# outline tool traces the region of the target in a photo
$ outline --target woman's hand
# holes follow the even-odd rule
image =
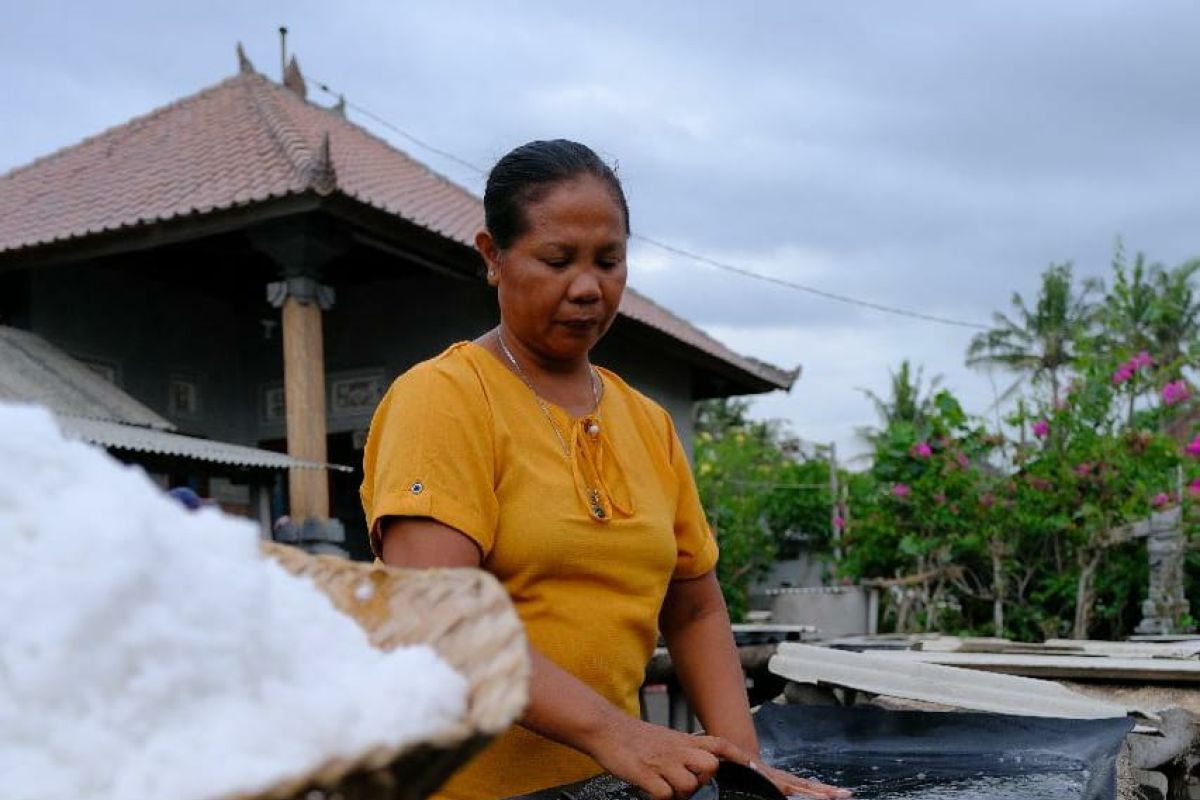
[[[710,736],[693,736],[619,714],[597,732],[587,751],[600,765],[613,774],[639,787],[655,800],[668,800],[687,798],[716,773],[720,758],[749,765],[752,756],[727,740]]]
[[[847,798],[853,796],[850,791],[811,780],[800,778],[782,770],[760,764],[755,764],[755,768],[766,777],[786,796],[796,796],[818,798]]]

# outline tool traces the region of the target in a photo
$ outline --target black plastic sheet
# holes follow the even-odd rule
[[[1134,724],[1131,719],[1073,720],[980,713],[892,711],[871,707],[797,706],[765,705],[755,717],[764,757],[770,764],[794,773],[854,789],[859,798],[956,798],[986,800],[1045,798],[1049,800],[1112,800],[1115,796],[1115,765],[1120,746]]]
[[[1115,761],[1124,738],[1134,726],[1131,719],[1071,720],[978,713],[891,711],[872,707],[796,706],[764,705],[754,717],[765,761],[781,769],[854,790],[859,800],[1115,800]],[[517,800],[634,800],[642,794],[609,774],[527,795]],[[694,800],[722,800],[720,780],[698,792]],[[725,800],[746,800],[751,796],[739,791],[725,791]]]

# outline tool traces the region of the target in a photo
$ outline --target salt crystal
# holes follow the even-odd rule
[[[137,468],[123,466],[95,447],[64,440],[51,416],[43,410],[0,403],[0,720],[0,785],[6,800],[70,797],[85,800],[203,800],[263,789],[284,778],[301,775],[331,757],[352,757],[375,746],[396,747],[425,739],[459,722],[465,715],[466,681],[425,646],[385,653],[371,647],[361,629],[312,585],[259,554],[257,527],[209,508],[191,513],[165,495]]]

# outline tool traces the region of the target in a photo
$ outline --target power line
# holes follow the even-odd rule
[[[734,265],[723,262],[664,243],[639,234],[631,234],[633,238],[661,249],[735,274],[801,291],[830,300],[886,313],[947,325],[987,331],[988,326],[977,323],[949,318],[918,311],[891,306],[831,292],[780,278],[759,273]]]
[[[632,238],[676,255],[728,272],[763,282],[771,283],[832,301],[889,314],[945,325],[978,330],[988,330],[988,326],[981,324],[864,300],[753,271],[746,268],[723,262],[665,243],[634,232]],[[366,108],[345,100],[344,96],[335,92],[325,83],[313,78],[314,83],[320,90],[338,98],[345,106],[372,120],[421,148],[447,159],[480,175],[487,175],[487,170],[456,155],[426,142]]]
[[[488,174],[486,170],[447,151],[441,149],[424,141],[395,125],[386,119],[363,107],[345,100],[344,96],[335,92],[325,83],[313,78],[314,82],[319,89],[338,98],[347,107],[367,117],[416,145],[482,175]]]

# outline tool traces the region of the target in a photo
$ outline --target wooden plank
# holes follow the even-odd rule
[[[1120,717],[1137,710],[1118,704],[1085,697],[1049,681],[969,671],[953,667],[897,659],[895,652],[856,653],[794,643],[782,643],[768,665],[772,672],[793,681],[839,686],[894,697],[931,702],[966,709],[1030,716],[1087,719]]]
[[[1142,681],[1200,683],[1200,661],[1177,659],[1127,658],[1090,656],[1040,655],[996,653],[943,653],[916,651],[890,651],[878,655],[897,663],[921,663],[1035,678],[1069,678],[1098,679],[1128,682]]]

